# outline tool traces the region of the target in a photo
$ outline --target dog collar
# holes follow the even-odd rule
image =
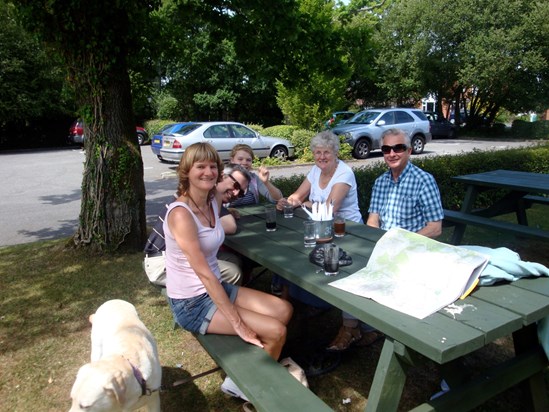
[[[132,369],[134,376],[138,382],[141,388],[142,392],[141,396],[144,396],[148,394],[147,392],[146,381],[143,376],[140,370],[137,368],[127,359]]]

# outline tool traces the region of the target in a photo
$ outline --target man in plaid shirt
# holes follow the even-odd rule
[[[382,150],[385,161],[389,168],[387,172],[376,179],[372,192],[367,225],[387,230],[396,227],[405,229],[432,238],[440,236],[442,228],[442,220],[444,215],[438,187],[433,176],[414,165],[409,160],[412,150],[410,143],[410,137],[403,131],[399,129],[387,129],[382,136]]]
[[[373,187],[369,210],[369,215],[366,224],[370,226],[387,230],[396,227],[405,229],[432,238],[439,236],[442,230],[442,220],[444,215],[438,187],[433,176],[414,165],[409,161],[412,151],[410,137],[402,129],[390,128],[383,133],[381,139],[382,144],[381,148],[384,158],[389,170],[376,179]],[[348,314],[343,312],[343,323],[335,339],[328,345],[327,349],[333,351],[342,351],[347,349],[353,344],[360,346],[367,346],[383,337],[383,334]]]

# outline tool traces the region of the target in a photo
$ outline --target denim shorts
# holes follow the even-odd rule
[[[183,299],[179,299],[169,298],[169,304],[175,321],[184,329],[194,333],[205,334],[213,316],[217,308],[215,304],[207,292],[195,297]],[[232,303],[236,300],[239,287],[228,283],[220,282]]]

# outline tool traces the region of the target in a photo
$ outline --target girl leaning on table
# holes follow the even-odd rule
[[[185,329],[194,333],[238,335],[245,341],[263,348],[273,359],[278,360],[286,338],[286,327],[292,315],[292,306],[275,296],[251,289],[220,282],[220,271],[216,259],[217,252],[224,240],[224,232],[219,219],[221,199],[216,190],[216,184],[221,181],[223,167],[217,151],[208,143],[197,143],[188,147],[179,164],[177,198],[168,208],[164,224],[166,239],[166,266],[167,278],[166,287],[170,307],[178,324]],[[248,400],[228,376],[223,383],[221,389],[231,395]]]

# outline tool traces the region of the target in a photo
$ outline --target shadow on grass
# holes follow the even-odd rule
[[[190,373],[180,368],[170,367],[162,367],[162,373],[163,389],[160,395],[162,408],[164,412],[173,411],[190,410],[187,408],[182,406],[188,404],[193,404],[193,410],[200,411],[208,410],[208,402],[200,389],[195,384]],[[183,380],[187,381],[177,386],[172,386],[173,384]]]
[[[1,297],[2,328],[10,338],[4,341],[2,347],[3,351],[19,351],[45,338],[60,337],[89,328],[88,317],[105,301],[111,299],[123,299],[136,304],[153,292],[143,289],[144,274],[140,266],[140,254],[111,256],[107,257],[89,256],[79,251],[64,248],[66,239],[51,242],[27,244],[0,250],[2,273],[1,282],[2,288]]]
[[[163,370],[163,385],[212,369],[216,365],[190,333],[172,328],[172,318],[164,297],[149,284],[141,267],[142,254],[96,256],[64,248],[65,240],[58,240],[0,248],[0,399],[7,410],[34,410],[38,399],[43,411],[67,410],[70,404],[69,393],[78,368],[90,360],[90,325],[87,318],[106,300],[118,298],[135,304],[140,317],[156,338]],[[355,411],[364,410],[383,343],[379,341],[367,347],[354,347],[342,354],[336,369],[309,378],[311,389],[332,408],[339,411]],[[243,402],[225,396],[219,389],[225,373],[216,372],[161,394],[163,411],[237,411]],[[311,348],[319,348],[334,336],[341,322],[341,312],[335,308],[303,321],[292,320],[287,348],[288,354],[297,358],[308,353]],[[440,378],[439,367],[430,361],[410,369],[399,410],[407,410],[423,402],[439,389]],[[547,245],[518,240],[508,244],[500,237],[467,229],[466,236],[470,236],[471,243],[522,248],[521,257],[547,264]],[[475,374],[483,366],[513,356],[512,341],[506,337],[464,358],[464,367]],[[502,394],[474,411],[496,411],[521,410],[523,392],[517,387]],[[269,291],[271,277],[269,273],[260,277],[253,287]],[[489,244],[487,239],[498,244]]]

